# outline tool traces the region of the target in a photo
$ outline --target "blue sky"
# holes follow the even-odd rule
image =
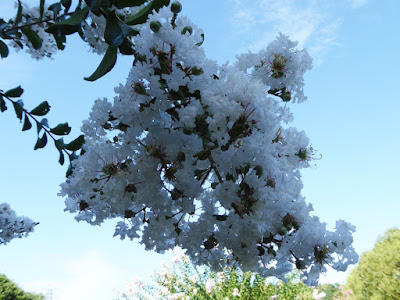
[[[396,89],[400,83],[398,72],[400,68],[399,50],[400,4],[397,0],[287,1],[255,0],[198,1],[182,0],[183,14],[187,15],[204,30],[206,39],[204,45],[207,55],[221,63],[234,60],[235,54],[262,49],[280,31],[299,41],[301,47],[306,47],[314,58],[314,68],[305,77],[305,94],[310,98],[306,103],[291,106],[295,119],[294,125],[306,131],[317,153],[322,155],[322,159],[314,162],[315,166],[303,172],[303,194],[314,207],[315,213],[333,229],[336,219],[344,219],[357,226],[354,245],[358,253],[372,249],[377,238],[389,228],[400,227],[400,206],[398,184],[400,163],[398,156],[400,119],[397,115],[400,108],[400,96]],[[52,145],[34,152],[35,131],[21,132],[19,123],[11,109],[0,115],[1,138],[0,157],[3,172],[0,180],[1,202],[8,202],[19,213],[40,222],[34,233],[27,238],[12,241],[9,245],[0,247],[0,271],[26,289],[40,291],[53,288],[54,299],[113,299],[112,287],[121,288],[134,277],[147,276],[159,268],[162,260],[170,261],[171,255],[160,255],[145,251],[137,242],[113,238],[114,221],[98,227],[76,222],[71,214],[65,213],[63,199],[57,196],[60,183],[64,181],[65,168],[58,165],[58,155]],[[52,105],[48,118],[51,125],[68,121],[73,128],[71,137],[78,136],[81,123],[86,118],[95,99],[104,97],[113,98],[113,88],[126,79],[132,58],[119,58],[115,69],[104,78],[92,83],[82,80],[96,68],[101,58],[89,52],[88,48],[76,38],[70,37],[66,50],[57,54],[53,60],[34,61],[22,53],[11,53],[10,57],[0,61],[0,89],[6,90],[21,84],[25,91],[22,97],[26,106],[32,108],[45,99]],[[325,282],[345,281],[346,274],[331,271],[321,279]],[[1,14],[10,12],[11,0],[0,3]],[[33,5],[39,1],[25,1]]]

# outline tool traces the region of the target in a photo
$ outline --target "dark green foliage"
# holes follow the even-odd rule
[[[126,36],[133,36],[138,34],[140,33],[127,25],[117,17],[115,11],[112,11],[108,16],[107,20],[106,27],[104,34],[105,41],[111,46],[120,46],[123,42]]]
[[[59,22],[51,26],[46,29],[46,32],[56,35],[67,35],[72,34],[79,31],[81,27],[81,24],[86,18],[90,9],[88,8],[90,7],[85,7],[74,14],[69,18]]]
[[[59,124],[55,127],[50,129],[50,132],[56,135],[68,135],[70,133],[71,129],[71,127],[69,127],[68,123],[63,123]]]
[[[0,54],[1,58],[6,58],[8,56],[9,52],[8,46],[1,40],[0,41]]]
[[[136,14],[127,19],[125,23],[129,25],[135,25],[145,23],[148,18],[148,15],[154,10],[158,11],[161,7],[168,5],[169,5],[170,0],[153,0],[148,4]]]
[[[65,149],[72,151],[78,151],[82,146],[84,142],[84,135],[80,135],[80,136],[69,143],[70,144],[65,145]]]
[[[115,6],[118,8],[128,7],[132,7],[139,6],[145,3],[147,1],[145,0],[115,0],[114,5]]]
[[[19,288],[17,285],[10,280],[4,275],[0,275],[0,300],[45,300],[45,299],[44,295],[40,294],[28,293]]]
[[[34,150],[40,149],[45,147],[47,143],[47,136],[45,132],[42,137],[38,139],[35,145]]]
[[[33,109],[32,109],[30,113],[33,115],[39,116],[43,116],[47,114],[49,112],[50,108],[50,106],[47,101],[45,101],[43,102]]]
[[[400,299],[400,229],[391,229],[386,232],[384,236],[380,237],[375,245],[374,249],[363,254],[358,265],[350,274],[348,278],[346,288],[353,290],[353,298],[362,300],[373,299]]]
[[[22,86],[18,86],[18,87],[11,89],[4,93],[4,96],[7,97],[16,98],[14,97],[19,97],[22,95],[23,91],[24,90],[20,87]]]
[[[42,44],[42,41],[38,34],[33,30],[30,29],[26,27],[21,29],[22,33],[28,38],[31,43],[33,47],[33,48],[37,50],[41,48]]]
[[[96,70],[91,76],[83,78],[86,80],[89,81],[94,81],[101,77],[110,71],[114,66],[117,60],[117,47],[115,47],[109,46],[100,64]]]

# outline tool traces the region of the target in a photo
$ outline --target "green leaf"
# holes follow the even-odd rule
[[[57,20],[57,17],[61,9],[61,4],[59,3],[55,3],[53,4],[48,7],[48,10],[53,11],[53,14],[54,20]]]
[[[61,2],[62,6],[65,8],[65,12],[66,14],[69,10],[71,6],[72,2],[71,0],[61,0]]]
[[[70,133],[71,129],[71,127],[69,127],[68,123],[60,123],[55,127],[50,129],[50,132],[56,135],[68,135]]]
[[[22,106],[19,102],[13,102],[14,109],[18,119],[22,120],[23,107]]]
[[[0,95],[0,108],[1,112],[5,112],[3,111],[7,110],[7,107],[2,95]]]
[[[9,52],[8,46],[1,40],[0,41],[0,55],[2,58],[6,58],[8,56]]]
[[[41,102],[38,106],[31,110],[30,114],[32,114],[38,116],[42,116],[46,115],[49,111],[50,110],[50,106],[47,101]]]
[[[61,138],[54,141],[55,143],[55,147],[58,149],[56,150],[62,151],[60,150],[64,149],[65,145],[63,139],[64,138]]]
[[[21,2],[22,1],[18,0],[18,8],[17,15],[15,20],[15,24],[17,24],[21,22],[22,20],[22,7]]]
[[[18,87],[8,90],[5,94],[4,92],[4,96],[12,98],[20,97],[22,95],[23,91],[24,90],[20,87],[22,86],[18,86]]]
[[[193,156],[193,157],[197,157],[200,160],[204,160],[208,158],[211,154],[211,150],[207,149],[205,150],[203,150],[199,152],[194,155]]]
[[[145,0],[115,0],[114,5],[115,6],[118,8],[131,7],[139,6],[145,3],[147,1]]]
[[[169,5],[170,1],[171,0],[152,0],[151,2],[144,7],[137,13],[126,20],[125,23],[129,25],[134,25],[141,24],[145,23],[148,18],[149,14],[154,10],[158,11],[161,7]]]
[[[32,44],[33,48],[37,50],[41,48],[42,44],[42,40],[37,33],[33,30],[26,27],[25,27],[21,29],[22,32],[28,39]]]
[[[61,151],[59,151],[60,156],[59,157],[59,161],[57,161],[61,164],[59,165],[63,165],[65,161],[64,158],[64,153]]]
[[[131,42],[126,38],[125,38],[122,44],[118,46],[119,52],[124,55],[134,55],[135,53],[134,49],[131,47],[133,46]]]
[[[105,41],[111,46],[118,46],[122,44],[123,43],[126,36],[131,36],[136,35],[140,32],[136,30],[135,30],[123,22],[116,16],[115,11],[111,11],[107,19],[106,28],[104,34]]]
[[[116,62],[117,58],[117,47],[115,47],[109,46],[100,64],[93,74],[89,77],[85,77],[84,79],[88,81],[94,81],[103,76],[111,70],[114,66]]]
[[[40,15],[39,19],[42,20],[44,13],[44,8],[45,0],[40,0],[40,4],[39,9]]]
[[[38,135],[41,129],[42,131],[43,126],[47,127],[48,129],[49,127],[49,123],[46,118],[43,118],[40,122],[36,121],[36,124]]]
[[[199,47],[204,43],[204,37],[205,39],[204,34],[203,32],[201,35],[202,39],[203,40],[195,45]]]
[[[66,37],[65,35],[53,35],[56,41],[57,47],[59,50],[63,50],[65,49]]]
[[[80,135],[80,136],[72,141],[68,144],[65,145],[65,149],[72,151],[77,151],[81,148],[85,141],[84,136],[85,135]]]
[[[42,138],[38,138],[38,139],[35,145],[34,150],[40,149],[45,147],[47,143],[47,137],[46,133],[43,133],[43,134]]]
[[[32,126],[31,122],[29,120],[28,116],[25,114],[23,127],[22,130],[23,131],[29,130]]]
[[[87,6],[75,13],[69,18],[55,24],[47,28],[45,31],[56,35],[67,35],[72,34],[79,31],[81,27],[81,24],[86,18],[90,9],[88,6]]]
[[[43,118],[40,122],[36,121],[37,129],[37,133],[38,135],[43,127],[44,126],[48,128],[49,128],[48,121],[46,118]]]

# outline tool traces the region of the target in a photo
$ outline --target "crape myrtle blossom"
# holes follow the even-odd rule
[[[23,34],[10,40],[11,44],[17,52],[23,49],[35,59],[39,60],[45,57],[50,57],[57,52],[57,43],[53,35],[46,33],[45,30],[47,28],[47,24],[44,22],[42,23],[36,22],[40,16],[40,11],[39,6],[33,7],[32,8],[26,3],[21,1],[22,11],[22,17],[21,24],[28,24],[35,23],[24,30],[30,30],[36,32],[41,41],[40,47],[37,45],[33,45],[31,41],[27,37],[25,34]],[[52,20],[53,12],[49,10],[47,5],[45,5],[43,19],[47,19]],[[17,2],[15,5],[17,6]]]
[[[6,244],[15,238],[20,238],[28,235],[31,231],[32,233],[35,225],[39,224],[34,222],[30,219],[25,217],[20,217],[16,215],[16,214],[7,203],[2,203],[0,206],[0,244]]]
[[[311,215],[312,208],[301,195],[302,186],[300,169],[309,167],[314,152],[305,133],[287,125],[293,118],[287,103],[304,101],[303,84],[303,73],[311,68],[311,59],[305,50],[296,50],[296,44],[281,34],[263,51],[238,55],[236,63],[220,65],[206,57],[201,45],[204,38],[203,32],[185,17],[174,15],[168,6],[150,16],[135,38],[135,61],[125,83],[115,87],[115,100],[101,99],[96,100],[89,118],[83,122],[82,130],[85,135],[84,154],[75,161],[73,173],[62,186],[60,195],[66,197],[66,210],[76,214],[75,219],[97,225],[108,219],[117,218],[115,236],[139,240],[148,249],[161,253],[176,246],[186,249],[186,254],[197,264],[209,263],[216,271],[226,264],[240,267],[244,271],[256,271],[266,276],[283,276],[294,269],[303,270],[303,280],[314,285],[327,264],[338,270],[344,270],[358,259],[351,244],[354,226],[342,221],[337,222],[335,231],[328,231],[316,216]]]

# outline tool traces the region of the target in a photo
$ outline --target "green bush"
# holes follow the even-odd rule
[[[36,294],[30,293],[25,292],[21,289],[4,275],[0,275],[0,300],[45,300],[44,296],[40,294]]]

